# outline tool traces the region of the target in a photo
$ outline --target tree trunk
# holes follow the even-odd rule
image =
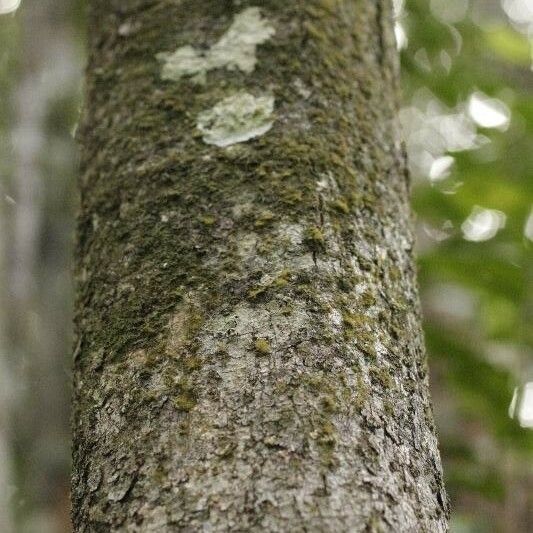
[[[70,390],[65,380],[72,332],[71,280],[71,238],[75,193],[76,157],[74,144],[66,123],[75,118],[75,108],[71,103],[75,98],[79,84],[79,51],[73,38],[74,33],[68,11],[70,0],[24,0],[16,15],[0,16],[0,55],[6,59],[0,69],[0,109],[0,121],[8,117],[5,124],[0,124],[0,148],[2,259],[0,271],[0,330],[5,383],[0,383],[0,409],[6,413],[5,442],[13,463],[4,467],[12,472],[10,484],[0,483],[0,492],[8,498],[15,532],[36,529],[62,531],[69,522],[69,434],[68,419]],[[0,531],[8,533],[10,528],[1,524]],[[18,2],[7,2],[15,8]],[[12,26],[6,35],[6,24]]]
[[[397,61],[389,0],[265,0],[257,2],[198,0],[93,0],[90,15],[90,53],[86,110],[80,131],[82,142],[81,209],[78,232],[77,346],[75,351],[73,516],[75,531],[446,531],[446,504],[431,410],[413,263],[406,169],[397,129]]]

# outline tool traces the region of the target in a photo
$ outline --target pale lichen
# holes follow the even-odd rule
[[[256,47],[269,39],[276,32],[267,18],[262,18],[258,7],[249,7],[236,15],[230,27],[214,45],[206,51],[198,50],[189,45],[184,46],[171,53],[165,52],[157,54],[156,58],[163,62],[163,66],[161,75],[163,79],[177,81],[185,77],[190,77],[195,83],[204,83],[207,71],[219,68],[226,68],[230,70],[239,69],[247,74],[253,71],[257,62],[256,53]]]
[[[203,135],[203,139],[206,144],[211,144],[220,147],[225,147],[260,136],[270,130],[273,124],[272,115],[274,107],[274,98],[270,96],[262,96],[256,97],[246,92],[242,91],[220,101],[214,107],[199,114],[197,118],[197,128]]]

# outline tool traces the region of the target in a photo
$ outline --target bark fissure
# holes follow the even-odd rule
[[[376,0],[375,4],[376,6],[376,34],[378,41],[378,52],[377,54],[378,60],[381,65],[385,65],[385,56],[387,52],[387,46],[385,42],[385,33],[387,30],[387,26],[386,13],[384,4],[384,0]]]

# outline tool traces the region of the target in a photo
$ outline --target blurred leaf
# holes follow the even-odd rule
[[[506,26],[494,26],[487,28],[484,34],[485,40],[490,49],[494,51],[500,58],[511,63],[526,67],[531,66],[531,46],[528,39],[523,35]]]

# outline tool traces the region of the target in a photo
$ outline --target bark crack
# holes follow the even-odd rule
[[[376,0],[376,18],[377,32],[376,32],[378,40],[377,55],[378,63],[383,67],[385,63],[386,53],[386,46],[385,37],[387,29],[386,20],[385,21],[386,13],[386,9],[383,3],[386,0]]]

